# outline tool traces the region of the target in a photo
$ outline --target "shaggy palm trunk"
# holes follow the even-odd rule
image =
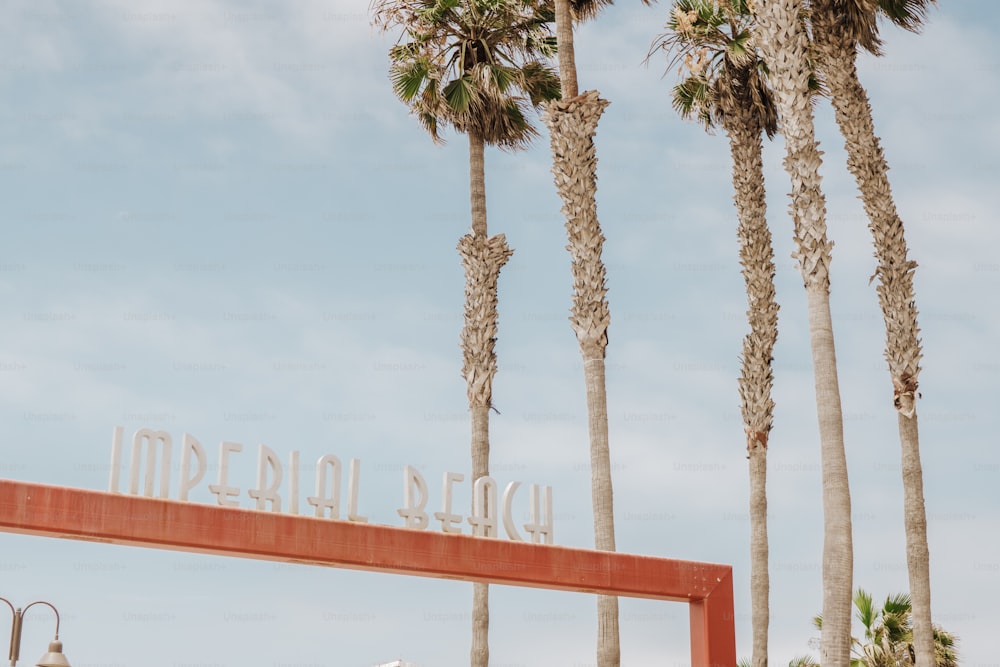
[[[606,274],[601,255],[604,238],[597,218],[596,205],[596,154],[593,140],[598,121],[608,103],[594,90],[584,94],[548,104],[542,117],[550,131],[555,183],[563,203],[562,209],[566,222],[569,249],[572,258],[573,300],[570,320],[581,350],[587,398],[595,537],[595,547],[600,550],[615,551],[613,503],[609,446],[605,368],[605,356],[610,315],[606,295]],[[620,663],[619,623],[617,597],[598,596],[597,663],[599,667],[617,667]]]
[[[917,667],[935,667],[931,611],[929,558],[919,445],[918,421],[914,402],[918,386],[919,363],[922,356],[913,285],[913,272],[917,264],[909,259],[903,224],[897,213],[887,175],[888,168],[873,123],[868,97],[857,76],[855,42],[840,29],[832,8],[815,14],[816,44],[824,65],[825,77],[848,155],[848,167],[856,180],[869,221],[878,261],[876,275],[879,279],[877,291],[886,329],[886,355],[894,393],[894,404],[897,410],[901,449],[907,562],[912,606],[913,640]]]
[[[734,199],[739,219],[740,262],[747,289],[749,334],[744,338],[742,368],[739,389],[749,459],[752,640],[752,667],[766,667],[768,654],[769,596],[766,477],[766,456],[774,405],[771,395],[773,376],[771,364],[777,335],[777,306],[773,279],[775,272],[770,231],[767,226],[760,123],[749,114],[744,117],[727,117],[725,128],[729,138],[733,164]]]
[[[850,657],[853,552],[851,524],[851,508],[843,434],[843,424],[829,296],[829,268],[832,244],[827,238],[824,199],[820,186],[821,155],[815,138],[808,90],[809,70],[806,61],[806,35],[800,21],[802,0],[757,0],[755,11],[762,50],[770,71],[786,145],[785,167],[792,180],[791,209],[795,229],[796,255],[806,290],[821,450],[824,527],[823,562],[823,623],[820,650],[822,667],[849,667]]]
[[[497,285],[500,270],[512,254],[502,234],[487,239],[484,154],[484,142],[481,135],[474,130],[469,132],[470,164],[470,196],[472,216],[472,233],[461,237],[458,247],[466,277],[465,292],[464,323],[460,338],[463,355],[463,375],[466,380],[471,419],[472,481],[489,474],[489,413],[492,403],[492,381],[497,369],[494,349],[497,332]],[[488,631],[489,627],[488,584],[474,583],[470,664],[474,667],[489,667]]]

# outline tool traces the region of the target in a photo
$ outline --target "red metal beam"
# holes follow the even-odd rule
[[[692,665],[696,667],[736,667],[731,566],[724,565],[546,545],[292,515],[5,480],[0,480],[0,531],[249,558],[441,578],[685,602],[690,604]]]
[[[733,584],[730,570],[719,582],[715,589],[705,598],[698,600],[692,600],[689,604],[692,665],[704,665],[712,667],[732,667],[735,661],[736,650],[734,630],[720,632],[719,628],[734,628],[734,610]]]

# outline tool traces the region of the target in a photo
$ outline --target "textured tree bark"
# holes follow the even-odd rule
[[[574,98],[578,95],[577,71],[575,61],[574,30],[570,0],[555,0],[555,12],[558,60],[562,93],[562,99],[566,100]]]
[[[853,574],[853,555],[851,509],[838,378],[828,291],[813,284],[806,289],[821,445],[822,489],[824,516],[823,581],[824,594],[820,660],[822,667],[848,667],[850,660],[850,641]]]
[[[484,152],[484,140],[476,131],[469,131],[470,170],[470,198],[472,218],[472,233],[461,237],[458,247],[466,277],[464,320],[460,341],[463,354],[463,375],[466,380],[471,419],[471,437],[472,481],[489,474],[489,414],[492,404],[492,381],[497,369],[494,350],[497,332],[497,287],[500,270],[512,254],[502,234],[487,239]],[[489,627],[488,585],[476,583],[473,587],[472,632],[470,663],[473,667],[489,667],[488,631]]]
[[[739,219],[737,234],[740,245],[740,261],[747,291],[749,333],[744,340],[742,366],[739,389],[749,460],[750,493],[752,650],[751,667],[766,667],[768,656],[769,598],[766,477],[766,460],[768,437],[772,427],[774,404],[771,395],[773,376],[771,364],[777,335],[777,306],[773,279],[775,272],[771,236],[767,225],[760,123],[750,113],[740,116],[729,114],[723,124],[729,137],[733,164],[734,199]]]
[[[592,498],[594,514],[595,548],[599,550],[615,551],[613,496],[610,461],[604,351],[602,346],[601,357],[588,358],[584,349],[584,373],[588,411],[588,420],[592,477]],[[620,639],[618,597],[600,595],[597,599],[598,617],[597,663],[599,667],[617,667],[620,663]]]
[[[751,663],[753,667],[767,667],[768,661],[769,595],[769,552],[767,530],[766,461],[766,444],[756,444],[749,452],[750,494],[749,502],[750,512],[751,591],[752,651]]]
[[[824,199],[820,185],[821,156],[815,138],[808,89],[809,71],[806,59],[806,37],[800,21],[802,0],[756,0],[755,9],[763,55],[769,67],[786,144],[785,167],[792,180],[791,209],[795,227],[796,257],[805,286],[808,309],[821,450],[824,524],[823,567],[823,624],[820,649],[821,667],[849,667],[850,657],[853,553],[849,490],[843,436],[843,424],[829,296],[829,268],[832,244],[827,238]]]
[[[482,583],[473,583],[472,633],[472,641],[470,655],[470,667],[489,667],[489,585]],[[472,473],[473,479],[488,475],[489,441],[488,431],[489,427],[489,407],[471,406],[472,421],[472,440],[473,460]]]
[[[894,404],[897,409],[903,472],[904,510],[907,562],[912,606],[913,640],[916,667],[934,667],[936,663],[931,616],[929,557],[919,449],[918,421],[914,404],[922,354],[913,285],[914,262],[909,259],[903,224],[897,212],[887,174],[888,166],[875,131],[868,97],[856,74],[856,43],[840,29],[835,10],[824,5],[814,17],[817,47],[822,58],[827,85],[848,155],[848,167],[857,183],[869,222],[878,261],[876,275],[879,279],[877,291],[886,329],[886,357],[894,392]]]
[[[483,237],[487,236],[487,215],[486,210],[484,140],[481,134],[473,128],[468,132],[469,148],[469,169],[470,191],[470,203],[473,235]]]
[[[595,548],[614,551],[613,492],[611,478],[605,373],[605,353],[610,316],[606,295],[606,271],[601,256],[604,238],[597,218],[596,205],[596,153],[593,141],[599,119],[608,103],[594,90],[570,99],[548,103],[542,117],[550,131],[555,183],[563,202],[562,211],[566,221],[568,245],[572,260],[573,294],[570,322],[580,346],[587,395],[595,534]],[[619,620],[617,598],[610,596],[598,596],[598,624],[597,663],[599,667],[618,667],[620,660]]]
[[[931,615],[931,595],[929,571],[929,549],[927,541],[926,516],[923,491],[922,469],[919,451],[918,424],[916,412],[910,418],[901,412],[897,413],[902,450],[902,472],[904,495],[904,520],[907,544],[906,549],[910,590],[913,638],[916,667],[935,667],[936,662]]]

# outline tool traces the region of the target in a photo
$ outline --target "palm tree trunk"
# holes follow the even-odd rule
[[[767,667],[769,614],[769,588],[766,479],[766,458],[768,437],[771,430],[774,404],[771,395],[773,376],[771,364],[777,335],[777,306],[773,279],[775,272],[770,231],[767,226],[760,123],[748,115],[743,117],[726,116],[725,128],[729,137],[733,164],[734,198],[739,218],[740,261],[747,291],[748,307],[747,315],[751,330],[744,340],[742,367],[739,389],[749,460],[750,493],[752,650],[752,667]]]
[[[470,203],[472,223],[471,227],[473,235],[486,238],[487,232],[487,221],[485,183],[485,144],[482,134],[474,128],[470,128],[468,135],[469,145],[469,165]]]
[[[599,347],[581,344],[581,351],[583,355],[590,442],[590,456],[592,475],[592,500],[594,511],[595,547],[599,550],[615,551],[613,495],[610,460],[604,350],[603,346]],[[620,644],[618,597],[601,595],[597,597],[598,613],[597,666],[602,667],[618,667],[620,663]]]
[[[555,15],[557,39],[557,49],[562,95],[562,99],[566,100],[574,98],[579,94],[575,61],[574,32],[570,0],[555,0]]]
[[[751,598],[752,648],[751,667],[768,667],[769,597],[769,555],[767,529],[766,462],[766,434],[763,442],[753,443],[748,452],[750,485],[749,491],[751,576],[750,588]]]
[[[562,101],[550,103],[543,117],[550,130],[556,185],[562,199],[571,255],[574,288],[572,324],[582,353],[588,415],[595,536],[595,548],[603,550],[615,551],[613,501],[610,461],[605,370],[605,352],[610,315],[606,299],[605,269],[601,256],[603,238],[596,212],[596,157],[593,139],[598,121],[608,103],[594,90],[579,96],[575,56],[573,23],[569,0],[555,0],[557,45]],[[618,602],[615,596],[598,596],[597,667],[617,667],[620,663],[620,641]]]
[[[543,119],[550,131],[555,183],[561,198],[572,262],[573,296],[570,323],[576,334],[582,355],[588,410],[595,536],[595,547],[600,550],[615,551],[613,504],[609,446],[605,373],[605,355],[610,314],[606,297],[606,271],[601,256],[604,238],[597,218],[596,205],[596,153],[593,140],[598,121],[608,103],[594,90],[581,95],[550,103],[543,114]],[[599,667],[617,667],[620,663],[619,621],[617,597],[598,596],[598,624],[597,663]]]
[[[808,89],[809,71],[806,59],[806,36],[800,21],[802,0],[757,0],[755,8],[763,54],[770,70],[786,144],[785,166],[792,180],[791,207],[795,227],[796,255],[806,289],[821,449],[824,523],[823,567],[823,621],[820,658],[822,667],[848,667],[850,659],[850,641],[853,556],[850,497],[843,437],[843,424],[829,296],[829,268],[832,244],[826,236],[825,202],[820,185],[820,154],[815,138]]]
[[[913,285],[913,272],[917,264],[909,259],[903,223],[898,216],[887,175],[888,168],[874,126],[868,97],[856,74],[856,43],[838,27],[839,23],[832,7],[815,14],[816,43],[821,55],[838,125],[845,140],[849,169],[855,177],[869,221],[878,260],[876,274],[879,279],[877,291],[886,329],[886,353],[898,416],[903,477],[907,561],[912,605],[913,633],[916,667],[935,667],[931,613],[929,559],[919,446],[918,422],[914,402],[918,385],[919,363],[922,356]]]
[[[820,435],[824,518],[823,574],[824,585],[823,622],[821,641],[821,667],[847,667],[850,657],[850,642],[853,560],[851,509],[846,460],[843,438],[843,427],[828,285],[807,285],[807,298]]]
[[[471,418],[472,481],[489,474],[489,413],[492,403],[492,381],[497,369],[494,349],[497,332],[497,285],[500,270],[512,254],[502,234],[487,239],[485,188],[484,143],[482,135],[472,129],[469,133],[470,167],[470,197],[472,216],[472,233],[461,237],[458,247],[466,277],[464,323],[460,339],[463,352],[463,375],[466,379]],[[472,667],[489,667],[488,631],[489,625],[488,585],[476,583],[474,587],[472,618],[472,643],[469,660]]]
[[[934,667],[937,663],[931,613],[931,597],[929,567],[929,549],[927,540],[926,515],[924,500],[922,470],[919,448],[918,425],[916,411],[909,417],[900,410],[897,416],[902,450],[902,474],[904,494],[904,522],[907,546],[906,550],[912,610],[913,641],[916,667]]]

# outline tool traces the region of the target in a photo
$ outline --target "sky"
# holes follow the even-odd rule
[[[322,454],[361,459],[360,510],[374,522],[399,526],[404,465],[423,472],[435,506],[444,472],[470,473],[468,416],[459,350],[464,279],[455,245],[469,227],[466,143],[460,135],[436,147],[389,89],[387,51],[395,38],[371,30],[365,0],[64,2],[0,1],[0,319],[0,477],[106,491],[113,429],[153,428],[197,437],[213,459],[222,440],[243,444],[229,471],[247,508],[260,443],[283,458],[300,451],[304,479]],[[598,212],[604,231],[612,325],[606,363],[617,545],[622,552],[732,564],[734,569],[738,655],[750,656],[748,478],[736,383],[747,306],[739,268],[727,141],[675,116],[662,60],[643,66],[649,44],[665,24],[667,8],[623,0],[577,32],[580,90],[596,89],[611,102],[598,127]],[[1000,12],[992,3],[943,2],[920,35],[885,29],[885,57],[859,59],[913,259],[924,354],[919,406],[935,622],[959,636],[963,666],[994,667],[1000,577],[1000,457],[996,448],[1000,270],[997,184],[1000,180],[1000,61],[990,39]],[[0,534],[0,594],[20,607],[42,598],[59,608],[66,655],[75,667],[367,666],[401,658],[423,667],[464,664],[469,656],[471,586],[466,583]],[[586,416],[580,355],[569,324],[570,272],[546,129],[522,154],[486,151],[489,232],[505,234],[515,254],[502,271],[490,471],[498,481],[553,486],[555,543],[584,549],[593,546]],[[871,241],[829,104],[820,101],[815,114],[833,255],[831,293],[853,510],[854,581],[879,599],[907,589],[898,440],[875,289]],[[803,289],[794,261],[781,137],[764,147],[769,219],[775,238],[780,333],[775,353],[775,420],[768,457],[772,664],[812,651],[812,616],[822,608],[819,446]],[[597,606],[590,595],[495,586],[491,590],[490,656],[496,666],[593,665]],[[629,666],[688,664],[688,611],[682,604],[621,599],[622,664]],[[52,617],[39,605],[24,620],[23,665],[51,639]],[[457,485],[455,507],[468,505],[469,488]],[[191,500],[215,502],[202,485]]]

